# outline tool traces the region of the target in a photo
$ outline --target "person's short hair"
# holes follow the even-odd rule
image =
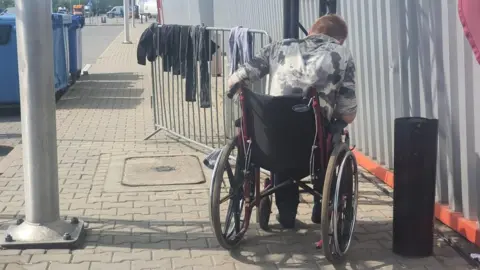
[[[324,34],[329,36],[338,40],[345,40],[348,35],[348,27],[345,21],[339,16],[334,14],[329,14],[331,15],[326,15],[318,18],[311,28],[310,32],[313,34]]]

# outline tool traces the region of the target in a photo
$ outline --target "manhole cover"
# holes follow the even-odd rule
[[[147,186],[170,185],[183,185],[204,183],[205,179],[201,164],[196,156],[163,156],[159,157],[139,157],[129,158],[125,160],[124,174],[122,184],[129,186]]]
[[[166,172],[175,170],[175,167],[167,166],[161,166],[153,168],[158,172]]]

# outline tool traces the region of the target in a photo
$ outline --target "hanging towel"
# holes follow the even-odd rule
[[[253,47],[252,36],[248,28],[244,28],[240,26],[241,27],[236,27],[231,29],[229,37],[229,57],[230,71],[230,75],[233,74],[238,67],[239,64],[243,64],[251,60],[253,56]]]

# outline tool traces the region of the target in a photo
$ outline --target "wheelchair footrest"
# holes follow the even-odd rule
[[[214,151],[207,155],[203,161],[203,164],[208,168],[213,170],[217,160],[219,157],[222,151],[222,149],[215,149]]]

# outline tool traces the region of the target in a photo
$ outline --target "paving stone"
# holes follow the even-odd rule
[[[208,256],[203,256],[205,257],[189,258],[172,258],[172,263],[174,268],[181,268],[187,266],[201,266],[212,267],[213,263],[210,257]]]
[[[0,256],[0,264],[17,263],[28,263],[31,257],[31,255],[7,255],[3,256],[4,255]]]
[[[72,258],[72,263],[91,262],[107,262],[105,263],[111,262],[112,256],[112,252],[103,252],[105,253],[93,254],[74,254]]]
[[[114,252],[112,261],[115,262],[131,261],[136,260],[144,260],[146,261],[151,260],[152,255],[150,250],[146,250],[145,251],[125,252]]]
[[[173,269],[172,264],[171,258],[167,258],[163,259],[150,261],[133,261],[132,264],[132,270],[151,270],[149,269],[168,270]]]
[[[71,264],[67,264],[52,262],[49,267],[48,270],[89,270],[90,268],[90,262],[85,262],[76,264],[72,263]]]
[[[152,251],[153,259],[156,260],[168,258],[182,258],[187,259],[185,258],[190,258],[190,254],[189,250],[180,250],[174,251],[176,250],[162,249],[158,249],[160,250],[156,250]]]
[[[9,249],[0,249],[0,257],[4,256],[19,255],[25,251],[26,250],[21,251],[23,250]],[[32,254],[27,252],[26,254],[21,254],[24,255],[28,255]],[[41,251],[43,251],[42,253],[45,251],[43,250]]]
[[[131,264],[130,262],[112,263],[108,263],[93,262],[91,265],[90,270],[103,270],[109,268],[107,269],[124,270],[130,270],[131,268]]]
[[[95,253],[99,253],[112,252],[121,252],[130,253],[132,250],[131,246],[133,245],[131,243],[111,244],[103,244],[100,242],[98,242],[94,250]]]
[[[72,255],[70,254],[33,254],[31,258],[30,263],[45,262],[51,262],[68,263],[70,262]]]
[[[43,263],[27,264],[8,264],[5,269],[6,270],[46,270],[48,267],[48,263],[46,262],[41,262]]]

